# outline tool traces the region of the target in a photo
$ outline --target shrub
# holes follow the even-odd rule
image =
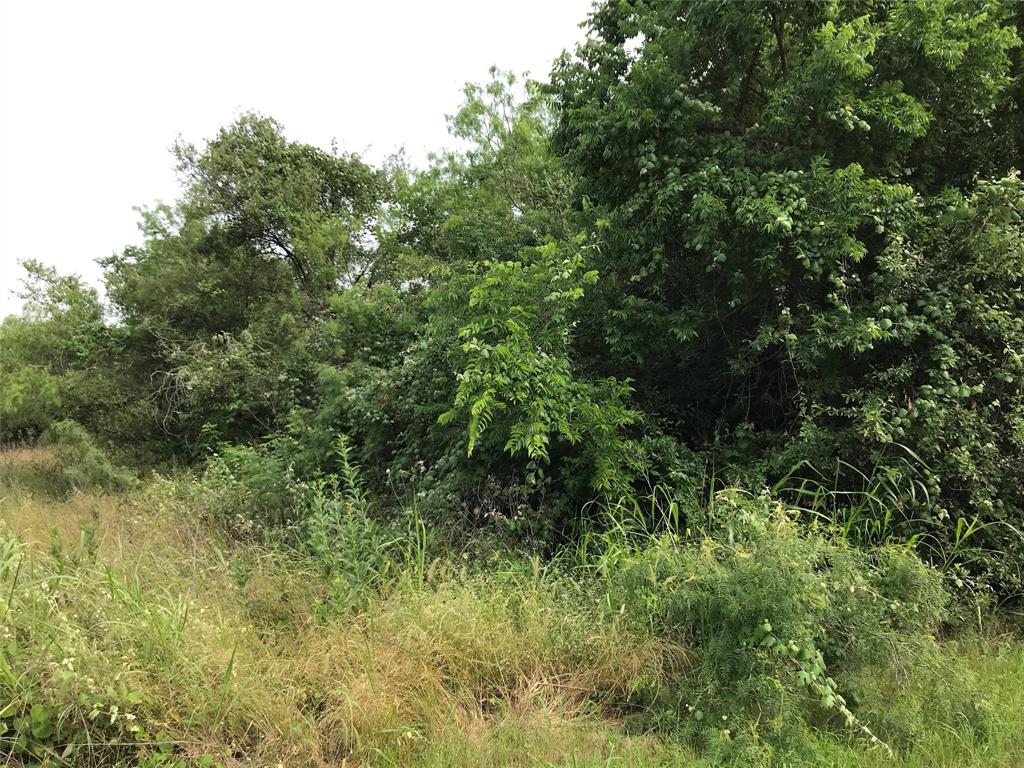
[[[107,455],[79,423],[69,420],[63,420],[52,423],[41,437],[40,441],[45,446],[52,446],[60,475],[70,489],[79,490],[94,488],[111,491],[122,490],[134,484],[136,479],[129,471],[112,463]]]
[[[530,476],[547,466],[559,442],[578,447],[583,459],[573,469],[590,475],[590,483],[598,492],[623,491],[632,479],[623,429],[637,420],[638,414],[625,405],[631,387],[613,379],[597,382],[581,379],[573,370],[570,354],[573,309],[584,294],[584,285],[593,285],[599,276],[593,271],[583,272],[584,258],[581,251],[566,255],[553,240],[522,253],[522,261],[485,262],[486,270],[469,292],[466,323],[459,329],[463,362],[453,408],[442,415],[442,424],[461,418],[467,422],[467,454],[472,454],[487,430],[498,432],[498,445],[512,456],[521,455],[529,461]]]
[[[253,446],[223,444],[207,461],[202,477],[203,492],[195,500],[201,514],[220,525],[236,538],[262,537],[266,532],[297,521],[303,497],[308,489],[297,477],[292,466],[277,448],[275,440]]]
[[[4,441],[36,435],[52,421],[59,410],[60,404],[59,381],[43,368],[25,366],[14,370],[0,369],[0,439]]]
[[[809,728],[845,726],[885,750],[902,745],[931,718],[980,721],[969,682],[947,669],[932,675],[938,655],[933,635],[943,617],[947,597],[940,574],[905,549],[889,547],[867,552],[819,533],[801,531],[790,512],[765,496],[750,498],[738,492],[723,492],[716,499],[703,534],[688,540],[669,534],[626,546],[608,547],[598,562],[607,579],[609,608],[636,630],[684,645],[692,654],[692,665],[674,685],[649,689],[645,723],[679,730],[684,736],[725,756],[744,755],[744,760],[773,762],[794,756],[808,741]],[[888,718],[875,720],[881,705],[889,706],[893,689],[918,704],[914,707],[890,708]],[[861,684],[870,669],[872,680],[886,682],[870,693]],[[928,693],[911,689],[908,679],[933,687]]]

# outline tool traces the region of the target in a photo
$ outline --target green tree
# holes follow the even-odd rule
[[[335,352],[337,329],[331,330],[332,298],[347,290],[362,290],[385,268],[376,232],[389,187],[385,176],[354,157],[338,155],[286,139],[280,126],[270,119],[246,114],[201,148],[182,144],[174,150],[186,188],[181,203],[142,213],[143,244],[105,261],[108,292],[125,334],[125,350],[119,361],[137,388],[136,397],[152,405],[144,423],[135,425],[138,432],[160,435],[167,451],[188,455],[221,440],[246,441],[280,429],[293,409],[311,404],[315,398],[316,366]]]
[[[478,264],[485,260],[516,258],[522,248],[541,245],[550,236],[566,243],[577,231],[571,208],[573,184],[560,159],[552,150],[549,138],[554,119],[550,98],[534,80],[521,83],[513,74],[492,68],[489,82],[465,85],[463,106],[449,118],[449,130],[457,148],[434,155],[427,170],[414,174],[398,199],[407,219],[402,238],[412,249],[442,265]]]
[[[110,357],[117,343],[117,333],[105,323],[103,309],[95,289],[85,285],[79,277],[61,275],[54,269],[34,260],[27,260],[22,264],[26,271],[20,296],[24,303],[21,314],[7,317],[0,326],[0,440],[35,436],[62,415],[96,423],[109,408],[116,408],[117,398],[109,370]]]
[[[285,261],[303,299],[316,309],[340,285],[352,284],[372,275],[376,268],[373,225],[386,194],[386,177],[353,156],[341,156],[285,139],[281,126],[271,119],[247,114],[221,132],[201,150],[192,145],[180,144],[175,147],[178,167],[187,186],[183,208],[187,217],[212,223],[223,248],[239,248],[251,262]]]
[[[978,516],[989,524],[987,545],[1020,552],[1005,524],[1022,527],[1024,502],[1019,484],[1024,458],[1019,426],[1024,402],[1017,365],[1024,312],[1021,224],[1019,62],[1019,6],[1006,2],[882,0],[840,3],[605,2],[594,9],[589,40],[556,67],[552,86],[561,113],[555,139],[605,235],[597,268],[603,277],[579,336],[595,370],[635,379],[638,400],[676,436],[756,475],[757,466],[778,477],[803,460],[830,476],[841,458],[840,486],[848,490],[866,473],[917,467],[906,476],[899,536],[927,529],[949,542],[956,518]],[[1009,558],[989,570],[1018,590],[1020,559]]]

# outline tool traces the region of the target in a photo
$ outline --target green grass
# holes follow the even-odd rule
[[[39,760],[54,765],[471,766],[702,766],[705,760],[667,729],[639,733],[630,723],[639,690],[677,681],[693,650],[630,631],[620,622],[599,619],[590,592],[556,566],[496,558],[481,564],[460,554],[427,563],[424,576],[399,574],[357,611],[332,610],[332,584],[305,558],[260,544],[228,544],[157,481],[130,496],[81,493],[51,497],[25,468],[38,454],[0,456],[0,748],[9,765]],[[985,733],[970,723],[937,726],[918,735],[894,759],[840,731],[812,736],[810,766],[1024,766],[1024,645],[1009,636],[946,641],[942,653],[960,659],[984,695]]]

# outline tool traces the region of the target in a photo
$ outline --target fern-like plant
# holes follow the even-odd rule
[[[443,424],[463,417],[467,424],[467,454],[472,454],[487,431],[496,428],[504,437],[504,452],[549,464],[553,440],[581,446],[593,469],[591,485],[604,492],[625,487],[629,479],[629,453],[623,432],[639,415],[625,404],[631,390],[628,383],[610,379],[594,382],[576,375],[569,354],[573,324],[572,311],[584,294],[584,286],[594,284],[599,279],[595,271],[584,271],[584,255],[579,249],[567,256],[556,242],[550,240],[543,245],[523,251],[522,260],[485,263],[486,271],[468,294],[468,318],[459,333],[463,363],[453,407],[439,418]]]

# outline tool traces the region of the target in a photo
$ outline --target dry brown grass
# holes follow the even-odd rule
[[[619,721],[638,685],[677,685],[689,660],[683,648],[631,633],[598,612],[576,591],[567,603],[558,581],[528,568],[471,572],[461,561],[433,563],[427,585],[410,579],[372,597],[366,611],[329,612],[330,587],[309,561],[258,544],[227,545],[217,532],[193,517],[172,483],[155,479],[131,495],[47,492],[48,452],[21,448],[0,453],[0,649],[13,674],[0,676],[0,719],[8,699],[19,712],[36,703],[58,711],[63,721],[88,731],[92,745],[64,765],[134,764],[136,749],[109,743],[109,705],[118,701],[120,718],[133,714],[149,733],[172,741],[181,760],[213,755],[226,767],[246,766],[635,766],[704,765],[686,749],[651,736],[625,737]],[[978,672],[1000,692],[992,755],[965,746],[960,731],[934,734],[898,763],[905,766],[1017,765],[1022,754],[1019,736],[1024,655],[1013,645],[1004,657],[978,655]],[[829,765],[881,765],[876,754],[823,743]],[[88,719],[89,703],[102,698],[105,708],[97,719]],[[59,559],[50,552],[54,529],[63,546]]]
[[[64,498],[20,491],[0,502],[3,535],[24,541],[27,568],[4,626],[37,626],[36,638],[58,638],[61,656],[73,659],[73,675],[63,670],[51,647],[25,648],[22,675],[48,703],[58,707],[111,686],[143,694],[147,703],[136,708],[150,733],[165,732],[184,755],[243,756],[254,765],[406,764],[437,760],[437,764],[518,764],[527,746],[535,764],[557,764],[573,753],[600,752],[614,723],[611,702],[626,700],[638,677],[671,673],[683,660],[679,649],[652,642],[643,644],[613,625],[585,621],[583,614],[560,611],[545,585],[522,582],[515,591],[503,590],[483,576],[467,576],[452,568],[434,567],[434,581],[425,587],[401,586],[373,601],[366,612],[322,617],[330,589],[309,564],[257,545],[227,547],[216,535],[165,498],[158,483],[133,496],[74,493]],[[12,472],[46,466],[47,454],[35,448],[0,454],[9,484]],[[54,530],[63,543],[64,574],[54,582],[59,563],[49,554]],[[83,531],[91,529],[97,544],[94,562],[83,555]],[[648,742],[626,740],[623,748],[645,752]],[[246,579],[237,579],[238,563],[244,564]]]

